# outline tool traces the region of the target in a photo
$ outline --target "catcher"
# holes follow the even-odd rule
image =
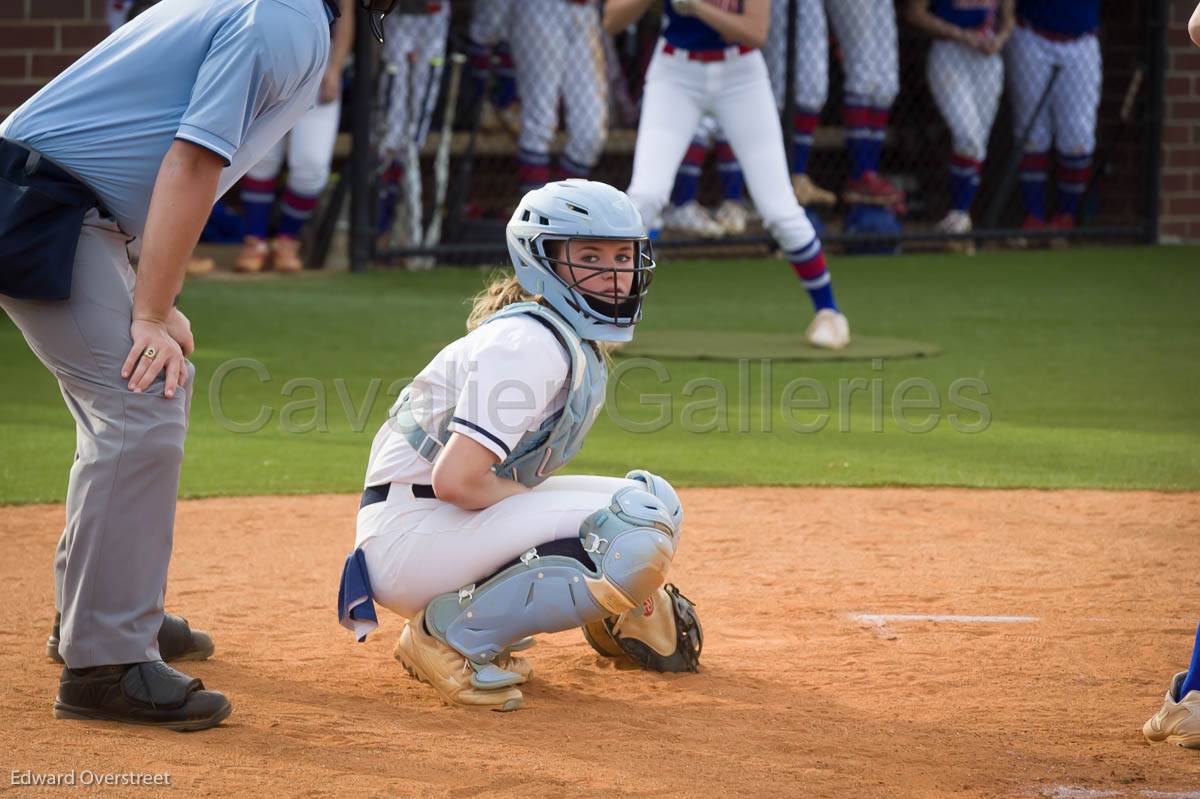
[[[550,476],[576,456],[603,402],[607,378],[605,343],[630,341],[656,268],[641,217],[627,195],[605,184],[577,179],[548,184],[525,195],[507,226],[507,243],[516,275],[494,281],[476,300],[464,336],[445,347],[402,393],[373,442],[357,524],[356,549],[346,560],[339,599],[340,622],[362,638],[377,625],[372,599],[408,619],[393,653],[412,676],[431,685],[447,703],[507,711],[522,706],[520,686],[531,678],[529,661],[513,653],[531,646],[533,634],[581,627],[596,651],[660,671],[696,671],[703,636],[692,603],[664,580],[679,543],[683,514],[678,495],[665,479],[640,469],[624,477]]]

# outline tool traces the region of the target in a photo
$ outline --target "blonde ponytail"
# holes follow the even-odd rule
[[[529,301],[537,301],[539,298],[526,292],[521,286],[514,274],[506,270],[497,270],[490,278],[486,287],[473,298],[473,304],[466,323],[468,331],[474,330],[485,320],[508,305],[518,302]]]

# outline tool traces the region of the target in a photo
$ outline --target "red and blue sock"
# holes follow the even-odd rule
[[[828,271],[819,238],[815,238],[808,246],[789,253],[788,257],[795,272],[801,280],[813,303],[814,310],[819,311],[825,309],[838,310],[834,297],[831,277]]]
[[[492,63],[492,51],[490,47],[468,38],[466,44],[470,80],[472,88],[476,96],[481,96],[485,88]]]
[[[298,194],[289,188],[284,194],[281,201],[281,214],[278,235],[297,239],[304,226],[312,216],[320,198],[320,194],[311,196]]]
[[[380,235],[390,230],[394,223],[404,175],[404,166],[398,161],[392,163],[384,173],[380,181],[377,229]]]
[[[243,206],[243,217],[244,231],[246,235],[265,239],[268,235],[268,230],[272,209],[275,201],[276,183],[275,178],[263,180],[245,176],[241,180],[241,198]]]
[[[744,176],[739,163],[728,141],[717,139],[715,146],[715,151],[722,191],[723,200],[739,201],[743,198],[744,184]]]
[[[541,153],[521,148],[518,157],[518,177],[522,193],[542,187],[550,180],[550,157],[548,153]]]
[[[1091,175],[1092,154],[1088,153],[1080,155],[1070,156],[1058,152],[1056,175],[1058,192],[1058,206],[1060,212],[1073,216],[1077,214],[1080,202]]]
[[[677,172],[671,198],[672,205],[678,207],[686,204],[696,198],[700,179],[704,164],[707,158],[707,146],[702,140],[693,139],[686,152],[683,160]]]
[[[1020,163],[1019,172],[1023,200],[1028,215],[1042,221],[1046,220],[1046,201],[1045,197],[1049,166],[1049,151],[1025,153]]]
[[[564,153],[558,157],[556,175],[556,179],[561,180],[565,179],[580,178],[585,179],[590,175],[591,167],[585,165],[571,158]]]
[[[952,206],[955,211],[969,212],[979,187],[982,167],[982,162],[956,153],[951,156],[950,163],[951,189]]]
[[[807,166],[815,137],[815,132],[819,122],[819,110],[805,109],[798,109],[794,116],[794,131],[792,145],[792,174],[802,174],[807,172]]]
[[[514,62],[508,42],[500,42],[496,49],[498,64],[496,76],[497,80],[494,97],[494,103],[499,108],[506,108],[517,99],[516,75]]]
[[[846,131],[847,147],[851,163],[851,175],[853,179],[861,178],[864,173],[879,171],[883,146],[890,115],[890,109],[874,107],[862,98],[852,96],[848,96],[843,111],[843,120]]]

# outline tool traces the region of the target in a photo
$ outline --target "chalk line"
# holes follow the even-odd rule
[[[918,614],[882,614],[852,613],[848,616],[853,620],[876,624],[884,624],[890,622],[939,622],[962,623],[1032,623],[1040,621],[1039,617],[1029,616],[976,615]]]

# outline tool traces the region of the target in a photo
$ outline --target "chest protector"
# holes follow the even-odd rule
[[[484,325],[503,318],[524,314],[532,317],[552,331],[569,356],[570,362],[567,384],[568,393],[563,409],[546,419],[536,430],[525,433],[505,460],[494,467],[496,475],[533,487],[571,461],[582,447],[584,439],[604,403],[608,370],[593,346],[583,340],[574,329],[551,309],[534,302],[512,303],[486,320]],[[393,416],[398,429],[423,460],[433,464],[447,441],[452,413],[448,414],[436,430],[423,430],[413,415],[409,389],[405,388],[400,396]]]

